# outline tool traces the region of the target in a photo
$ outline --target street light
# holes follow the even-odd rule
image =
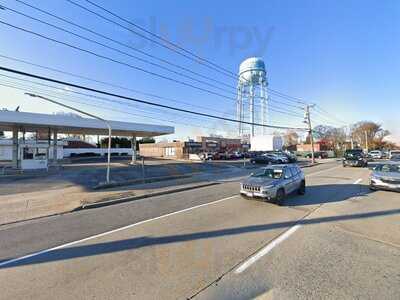
[[[59,102],[40,95],[35,94],[31,93],[26,93],[24,94],[32,97],[39,98],[58,105],[62,106],[80,113],[94,118],[104,122],[108,128],[108,149],[107,166],[106,183],[110,183],[110,168],[111,148],[111,140],[112,130],[110,125],[108,121],[102,118],[92,114],[83,111],[70,106]]]

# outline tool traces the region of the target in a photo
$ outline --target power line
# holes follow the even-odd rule
[[[204,109],[209,110],[209,107],[205,107],[192,104],[186,102],[168,98],[159,96],[151,93],[147,93],[117,85],[102,81],[100,81],[87,77],[59,70],[59,69],[52,68],[41,65],[36,64],[23,60],[6,56],[0,54],[0,57],[23,63],[63,74],[71,76],[78,78],[87,80],[103,84],[122,89],[144,95],[168,101],[174,102]],[[294,117],[299,118],[303,117],[293,112],[280,110],[280,107],[276,107],[270,104],[269,110],[277,113]],[[57,89],[57,87],[24,79],[19,78],[5,75],[0,75],[0,76],[4,76],[13,79],[40,85],[52,88]],[[228,113],[217,110],[213,110],[222,114],[231,116],[233,113]]]
[[[158,108],[150,108],[157,111],[148,111],[138,107],[137,104],[127,103],[116,100],[112,100],[108,98],[101,97],[89,94],[81,93],[73,91],[67,90],[62,90],[62,93],[60,88],[54,86],[46,85],[46,87],[50,87],[55,90],[39,89],[35,86],[23,84],[7,81],[1,81],[4,83],[15,85],[22,87],[31,89],[35,89],[43,93],[43,91],[49,95],[48,93],[63,94],[65,97],[65,92],[70,93],[74,93],[84,97],[89,97],[93,100],[98,100],[110,102],[114,104],[119,104],[124,106],[128,106],[140,111],[145,112],[160,114],[164,114],[167,113],[163,110]],[[179,115],[176,113],[168,113],[179,117],[181,119],[186,118],[191,120],[198,117],[192,117]],[[25,82],[25,81],[39,85],[41,84],[21,79],[17,79]],[[1,77],[6,75],[0,74]],[[55,97],[54,94],[51,94],[51,96]],[[200,120],[201,119],[195,119]]]
[[[117,52],[128,56],[135,59],[160,68],[181,76],[188,78],[192,80],[221,90],[231,94],[236,95],[236,93],[226,90],[215,85],[192,77],[187,75],[170,69],[161,65],[141,58],[130,54],[105,44],[70,31],[55,25],[31,16],[8,7],[3,7],[12,12],[41,23],[72,35],[90,42],[112,50]],[[224,85],[233,89],[235,89],[234,87],[216,80],[175,64],[171,63],[168,61],[146,53],[146,52],[136,49],[128,45],[115,40],[89,29],[48,12],[19,0],[16,1],[29,7],[51,16],[69,24],[76,26],[81,29],[97,35],[103,38],[107,39],[141,53],[153,58],[190,72],[198,76],[200,76]],[[299,109],[299,107],[294,105],[275,100],[277,102],[285,105],[294,107]],[[282,93],[275,91],[271,90],[276,96],[285,98]],[[41,35],[42,38],[47,38],[43,35]],[[56,42],[53,38],[52,42]],[[235,98],[231,100],[236,101]],[[28,32],[33,34],[33,32]]]
[[[258,126],[263,127],[283,129],[293,129],[304,130],[304,128],[297,128],[282,126],[278,126],[261,124],[243,121],[222,117],[204,113],[179,108],[144,100],[123,95],[113,93],[101,90],[96,89],[89,87],[68,82],[46,77],[33,74],[13,69],[7,68],[0,66],[0,70],[7,72],[29,77],[38,79],[59,84],[77,88],[109,96],[115,97],[132,101],[139,103],[146,104],[151,106],[160,107],[168,109],[187,113],[205,117],[227,121],[237,123],[241,123],[245,124]]]
[[[67,101],[85,105],[97,108],[102,108],[108,111],[113,111],[125,114],[146,118],[154,120],[163,121],[168,122],[174,124],[186,125],[191,127],[211,129],[212,130],[221,129],[221,127],[210,127],[197,124],[193,124],[180,121],[165,119],[158,117],[132,113],[125,110],[118,110],[114,108],[110,108],[109,106],[99,106],[98,104],[94,104],[65,98],[55,95],[40,91],[39,94],[59,99],[65,101]],[[32,92],[36,92],[39,90],[30,90],[28,86],[28,88],[23,88],[16,86],[8,84],[0,83],[0,86],[2,86],[19,90],[26,92],[27,91]],[[228,131],[223,130],[230,133],[234,133],[234,129]],[[115,101],[109,99],[110,103]]]
[[[172,46],[181,50],[191,55],[197,59],[203,61],[220,69],[228,73],[232,73],[232,72],[208,60],[203,58],[192,52],[187,50],[179,45],[168,40],[132,22],[124,18],[97,4],[89,0],[85,1],[96,7],[110,14],[119,19],[124,21],[133,26],[167,43]],[[69,0],[68,0],[66,1],[73,2]]]
[[[122,42],[98,32],[71,21],[64,18],[56,15],[53,13],[44,10],[38,7],[25,2],[20,0],[14,0],[33,9],[61,21],[76,27],[80,29],[115,43],[119,45],[130,49],[141,54],[157,60],[185,71],[208,80],[212,81],[230,88],[234,88],[234,87],[223,82],[196,72],[185,67],[178,65],[167,60],[150,54],[146,52],[131,46],[131,45]]]
[[[36,21],[42,23],[80,38],[113,50],[136,59],[174,73],[180,76],[183,76],[200,83],[212,86],[212,87],[220,89],[230,93],[230,91],[224,90],[219,87],[186,75],[175,71],[160,65],[143,59],[129,54],[113,47],[104,44],[86,37],[80,35],[60,27],[17,11],[8,7],[5,8],[15,13],[19,14]],[[87,29],[77,24],[64,19],[59,17],[19,0],[15,0],[32,8],[62,20],[73,25],[99,35],[102,37],[107,38],[106,36],[99,34],[89,29]],[[298,109],[303,109],[297,106],[286,103],[276,100],[273,101],[287,106],[291,106]],[[78,50],[88,52],[88,50],[80,48],[61,42],[63,45],[71,46]],[[54,42],[60,42],[54,39],[39,34],[40,37],[49,39]],[[223,96],[223,95],[207,90],[207,92],[215,94],[219,96]],[[32,34],[39,35],[37,33],[25,30],[27,32]],[[139,67],[129,65],[137,70]],[[94,53],[90,50],[89,53],[96,55],[98,53]],[[186,85],[188,84],[180,81],[179,81],[179,83]],[[24,30],[24,28],[17,28],[15,25],[14,28]],[[142,71],[149,72],[149,71],[139,68]],[[284,108],[280,108],[280,112],[281,114]],[[236,99],[228,99],[236,102]],[[100,55],[103,58],[107,59],[107,57]],[[118,43],[120,42],[110,39],[113,41]],[[125,65],[128,63],[121,62]],[[127,46],[125,43],[121,45]],[[233,88],[232,86],[226,85],[227,86]],[[156,56],[150,56],[154,58]],[[154,75],[154,72],[150,72]],[[157,77],[160,74],[156,74]],[[278,93],[275,90],[274,93]],[[283,97],[280,94],[279,97]],[[289,113],[291,112],[286,109]],[[112,60],[116,62],[113,58]],[[202,74],[194,73],[200,75]],[[165,76],[162,77],[165,79]],[[14,25],[8,24],[12,26]],[[192,85],[189,86],[193,87]]]
[[[55,68],[29,62],[25,60],[20,59],[7,56],[0,54],[0,57],[10,60],[22,63],[32,66],[55,72],[77,78],[82,79],[93,82],[128,91],[147,96],[167,101],[173,102],[203,109],[209,110],[209,107],[202,106],[183,101],[161,96],[151,93],[141,91],[116,84],[103,81],[84,76],[64,71]],[[228,113],[220,111],[214,109],[214,111],[224,114],[229,115],[233,115]],[[12,77],[10,78],[16,79],[16,77]],[[34,81],[30,83],[35,83]]]
[[[0,23],[10,27],[42,38],[71,48],[76,50],[81,51],[112,62],[134,69],[148,74],[154,76],[173,82],[177,83],[217,96],[227,99],[231,99],[236,100],[227,96],[204,88],[196,86],[192,84],[163,75],[138,67],[122,61],[117,60],[107,56],[97,53],[93,51],[78,47],[70,44],[47,36],[9,23],[0,20]]]
[[[127,19],[122,17],[106,8],[89,0],[84,0],[87,2],[101,10],[106,12],[111,15],[139,29],[164,42],[193,56],[195,59],[184,54],[155,40],[148,37],[135,31],[130,28],[125,26],[98,13],[86,7],[71,0],[65,0],[72,4],[111,23],[127,30],[134,34],[139,36],[162,47],[166,48],[172,51],[200,64],[205,65],[211,68],[210,66],[201,62],[206,62],[212,65],[213,70],[237,80],[239,79],[238,75],[206,59],[201,57],[177,44],[170,41],[154,33],[131,21]],[[304,100],[294,97],[290,96],[276,90],[267,87],[267,90],[279,97],[281,97],[298,104],[307,104]],[[216,67],[217,69],[213,68]]]
[[[188,59],[205,66],[211,69],[227,76],[231,76],[224,72],[222,72],[218,69],[214,67],[211,65],[204,63],[205,60],[199,57],[193,57],[180,52],[162,43],[148,37],[143,34],[140,33],[113,20],[108,18],[103,15],[96,12],[82,5],[71,0],[65,0],[67,1],[74,5],[103,19],[118,26],[127,30],[132,33],[141,37],[142,38],[152,42],[162,47],[170,50]],[[134,26],[134,22],[130,25]]]
[[[144,72],[151,75],[155,76],[177,83],[202,91],[224,98],[235,102],[236,104],[236,99],[227,96],[201,87],[195,86],[189,83],[174,79],[170,77],[166,76],[150,71],[144,69],[136,66],[131,65],[131,64],[114,59],[107,56],[102,55],[90,50],[84,49],[77,46],[72,45],[62,41],[57,40],[39,33],[5,22],[0,20],[0,23],[21,31],[37,36],[56,43],[66,46],[85,53],[90,54],[103,59],[122,65],[126,66],[130,68]]]
[[[333,120],[333,119],[340,123],[347,125],[348,125],[348,122],[346,122],[338,118],[332,114],[328,112],[323,109],[322,108],[320,105],[316,105],[316,109],[319,110],[320,114],[324,114]]]
[[[210,86],[216,89],[218,89],[230,94],[237,95],[231,91],[225,89],[210,83],[200,80],[188,75],[176,71],[164,66],[139,57],[118,49],[92,39],[60,27],[50,23],[31,16],[13,9],[8,7],[4,7],[8,10],[17,14],[25,17],[40,23],[64,32],[84,40],[114,51],[150,65],[155,66],[162,69],[180,76],[184,77],[202,84]]]

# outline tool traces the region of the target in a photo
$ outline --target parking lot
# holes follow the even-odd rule
[[[400,291],[400,195],[394,192],[370,191],[368,187],[369,168],[343,168],[340,162],[330,162],[306,169],[307,194],[289,196],[281,206],[240,197],[238,179],[213,186],[149,198],[132,202],[4,226],[0,227],[0,281],[2,285],[2,295],[5,299],[50,298],[57,294],[60,299],[114,298],[163,299],[197,298],[202,299],[236,299],[266,297],[260,299],[322,299],[398,299]]]

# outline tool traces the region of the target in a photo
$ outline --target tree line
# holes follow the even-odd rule
[[[385,138],[390,135],[389,131],[384,129],[381,124],[370,121],[361,121],[346,127],[336,127],[324,125],[319,125],[313,128],[313,138],[317,141],[325,145],[332,150],[343,150],[351,148],[349,147],[358,148],[362,148],[370,150],[396,149],[400,147],[399,146]],[[297,144],[299,140],[298,134],[294,131],[288,131],[285,135],[285,143],[287,147],[289,147]],[[307,136],[306,143],[310,143],[310,136]]]

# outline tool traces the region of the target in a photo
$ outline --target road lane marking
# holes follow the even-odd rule
[[[239,266],[234,272],[236,273],[234,274],[240,274],[260,259],[267,254],[274,248],[288,238],[299,229],[302,225],[298,224],[297,224],[286,231],[273,240]],[[339,166],[331,168],[312,173],[308,176],[319,174],[329,170],[335,169],[341,167]],[[362,182],[362,178],[360,178],[356,180],[353,184],[358,184]],[[309,213],[311,214],[313,211]],[[307,215],[305,219],[308,217]]]
[[[0,263],[0,268],[10,264],[14,263],[34,257],[54,251],[60,249],[75,245],[76,244],[84,242],[101,237],[108,235],[147,223],[157,220],[161,219],[181,213],[187,212],[195,209],[200,208],[205,206],[219,203],[233,198],[238,197],[238,195],[234,195],[229,197],[191,207],[181,210],[166,214],[153,218],[145,220],[125,226],[109,231],[98,234],[81,239],[54,247],[43,250],[26,255],[5,261]]]
[[[268,244],[256,253],[243,263],[235,270],[235,274],[239,274],[246,270],[248,268],[261,258],[267,254],[274,248],[289,237],[298,230],[301,226],[302,225],[298,224],[289,229],[279,236],[273,240]]]

